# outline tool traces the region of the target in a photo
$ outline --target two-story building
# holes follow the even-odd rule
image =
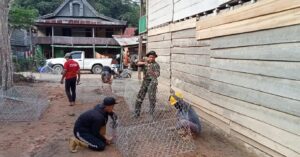
[[[12,32],[10,39],[11,45],[11,49],[13,53],[13,56],[19,58],[25,58],[31,55],[31,43],[30,32],[27,31],[23,29],[14,29]]]
[[[73,50],[80,50],[85,51],[87,58],[94,58],[97,53],[111,57],[116,54],[121,52],[121,48],[117,42],[113,39],[112,35],[121,35],[126,27],[127,23],[126,21],[122,21],[108,17],[98,13],[86,0],[65,0],[54,12],[43,16],[38,19],[35,24],[37,28],[37,34],[34,41],[36,46],[37,45],[41,46],[43,52],[46,58],[51,58],[62,57],[64,54]]]

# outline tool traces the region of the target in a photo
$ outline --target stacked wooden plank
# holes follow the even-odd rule
[[[147,51],[151,51],[152,50],[156,52],[158,56],[157,61],[159,63],[161,70],[161,74],[159,78],[159,83],[164,85],[166,86],[170,86],[170,56],[171,44],[171,40],[170,25],[157,29],[149,31],[148,36]]]
[[[147,9],[148,11],[148,28],[150,28],[164,24],[172,21],[173,15],[173,0],[149,0],[148,3]]]
[[[269,29],[276,28],[293,25],[300,24],[300,0],[263,0],[251,5],[249,5],[236,10],[231,11],[220,15],[208,18],[200,21],[197,25],[197,39],[204,39],[223,36],[243,33]]]
[[[225,3],[224,2],[224,0],[222,2],[219,1],[221,0],[173,0],[174,6],[173,22],[174,21],[179,20],[186,17],[192,16],[205,11],[211,10],[218,7],[220,3]],[[225,1],[229,1],[227,0],[225,0]]]
[[[210,66],[211,68],[209,89],[210,93],[209,101],[205,102],[201,99],[187,93],[195,103],[204,105],[215,124],[230,134],[239,138],[246,143],[255,147],[269,155],[276,156],[300,156],[300,52],[299,54],[300,40],[299,34],[300,32],[299,17],[300,1],[294,0],[264,0],[254,4],[250,5],[212,17],[198,21],[197,26],[197,39],[206,40],[211,37],[211,51]]]
[[[197,41],[195,38],[195,29],[196,19],[191,19],[186,21],[172,24],[172,34],[171,63],[171,83],[173,88],[178,88],[203,98],[206,99],[208,98],[209,77],[210,47],[210,40]],[[190,23],[184,27],[186,22]]]
[[[259,147],[261,150],[280,154],[286,156],[300,156],[300,150],[300,83],[299,54],[297,49],[300,45],[300,37],[294,33],[300,32],[300,25],[283,28],[256,32],[218,38],[213,39],[211,46],[212,50],[211,63],[211,85],[209,88],[211,92],[211,97],[210,102],[223,110],[222,112],[214,111],[219,114],[230,120],[229,126],[232,132],[248,143],[252,143],[254,146],[263,145]]]
[[[148,28],[153,28],[168,24],[177,21],[190,17],[197,15],[197,14],[212,10],[227,2],[232,1],[230,0],[149,0],[148,3],[147,7],[148,15]]]
[[[150,30],[148,34],[148,50],[156,50],[159,55],[158,62],[163,66],[162,75],[159,83],[168,86],[183,93],[186,100],[192,103],[202,119],[214,125],[228,134],[238,138],[246,144],[267,156],[300,156],[300,50],[300,30],[299,19],[300,0],[262,0],[248,5],[213,16],[202,18],[198,21],[194,18],[170,24],[166,26]]]

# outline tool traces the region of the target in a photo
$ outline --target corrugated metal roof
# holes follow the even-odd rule
[[[85,19],[67,18],[66,19],[60,18],[55,18],[53,19],[39,19],[36,21],[36,25],[43,24],[62,24],[66,25],[68,24],[75,25],[73,24],[82,25],[121,25],[125,26],[127,24],[123,23],[124,24],[109,21],[105,21],[100,19]]]
[[[125,25],[128,23],[125,21],[119,20],[109,17],[106,16],[102,14],[100,14],[85,0],[81,0],[81,1],[84,6],[83,8],[85,9],[89,9],[93,14],[94,12],[94,16],[82,17],[75,17],[68,14],[67,14],[63,16],[58,16],[58,13],[65,8],[65,6],[69,7],[69,3],[74,2],[71,0],[64,0],[64,1],[54,12],[40,17],[36,22],[39,23],[50,23],[54,21],[48,21],[51,20],[57,20],[56,23],[60,23],[60,21],[55,18],[59,17],[63,17],[67,16],[68,17],[72,17],[77,19],[77,21],[80,21],[79,24],[86,24],[84,23],[85,22],[81,23],[82,20],[80,19],[85,18],[96,18],[99,20],[92,23],[95,24],[102,24],[107,25],[111,24],[116,25]],[[90,21],[86,19],[85,19],[85,21]],[[99,21],[103,21],[102,23],[100,22]],[[69,22],[68,20],[65,21]],[[76,22],[75,24],[77,24]]]
[[[130,37],[135,35],[135,31],[138,29],[134,27],[127,27],[124,32],[123,36]]]
[[[113,35],[113,38],[118,42],[120,46],[127,46],[138,45],[139,43],[139,36],[126,37],[118,35]],[[142,42],[145,43],[145,41]]]

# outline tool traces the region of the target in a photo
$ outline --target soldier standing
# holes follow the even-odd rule
[[[139,66],[142,66],[144,76],[143,81],[138,94],[137,97],[135,105],[134,117],[137,118],[140,116],[141,109],[141,105],[144,99],[147,92],[148,92],[149,99],[150,103],[150,107],[149,112],[152,117],[154,113],[156,100],[156,94],[158,82],[157,78],[160,76],[160,67],[158,63],[154,60],[157,58],[157,55],[155,51],[151,51],[146,54],[147,60],[145,61],[140,61],[136,64]]]

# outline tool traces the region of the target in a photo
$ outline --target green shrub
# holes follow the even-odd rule
[[[45,60],[46,60],[42,52],[42,50],[41,46],[38,45],[36,48],[34,58],[36,66],[37,67],[41,67],[45,64]]]
[[[15,72],[33,71],[36,71],[36,67],[34,66],[34,62],[32,57],[30,58],[23,58],[15,59],[14,57],[14,64]]]

